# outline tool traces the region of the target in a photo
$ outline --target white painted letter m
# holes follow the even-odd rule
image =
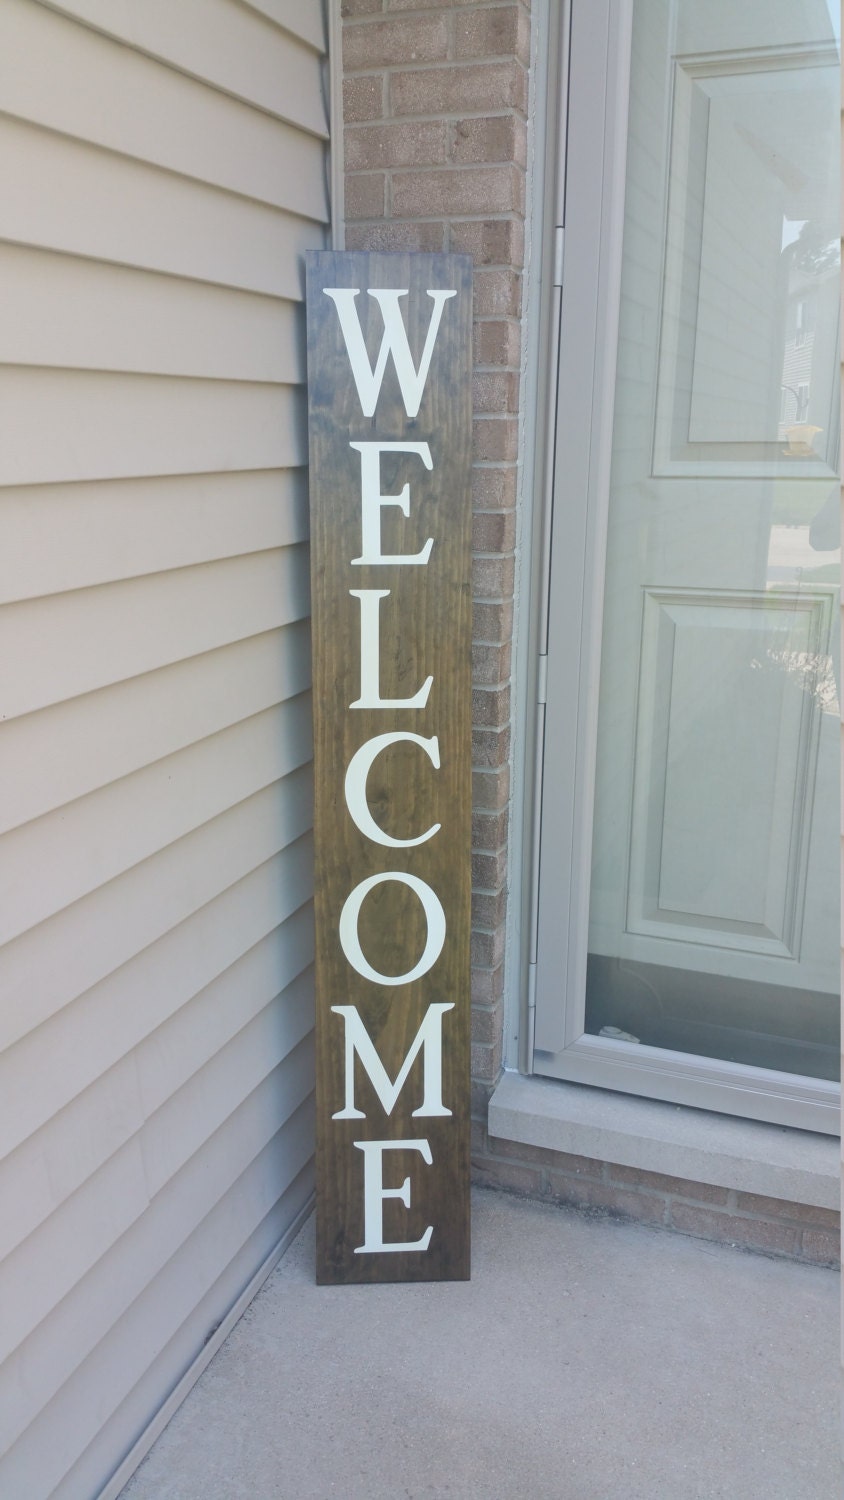
[[[414,1116],[449,1116],[453,1112],[442,1105],[442,1015],[455,1007],[452,1003],[435,1003],[429,1007],[395,1081],[391,1081],[354,1006],[331,1006],[332,1012],[342,1016],[345,1024],[345,1108],[333,1114],[332,1119],[363,1119],[366,1115],[355,1107],[354,1096],[355,1055],[357,1054],[387,1115],[391,1113],[420,1049],[423,1053],[424,1094],[421,1106],[413,1111]]]

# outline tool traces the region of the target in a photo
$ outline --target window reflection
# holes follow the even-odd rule
[[[816,441],[823,432],[829,408],[828,371],[812,369],[816,353],[816,333],[819,307],[831,314],[837,300],[840,274],[840,254],[839,241],[834,227],[810,220],[792,220],[782,217],[782,271],[785,288],[784,336],[778,439],[786,444],[782,451],[786,458],[808,458],[816,455]]]
[[[840,572],[838,454],[838,167],[840,116],[838,55],[824,0],[749,0],[745,6],[700,5],[699,0],[637,0],[634,16],[621,307],[609,511],[594,818],[586,1024],[592,1034],[827,1079],[838,1070],[838,784],[837,591]]]

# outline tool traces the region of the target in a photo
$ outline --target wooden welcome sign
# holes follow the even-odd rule
[[[463,256],[308,252],[307,271],[315,795],[317,1062],[317,1281],[323,1283],[463,1279],[469,1276],[470,646],[471,262]]]

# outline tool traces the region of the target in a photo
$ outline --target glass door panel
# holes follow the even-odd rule
[[[822,1079],[837,1077],[838,1057],[838,595],[839,59],[827,0],[639,0],[634,6],[619,337],[607,539],[586,988],[586,1034]]]

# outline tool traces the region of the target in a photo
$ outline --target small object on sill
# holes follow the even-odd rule
[[[786,429],[787,447],[780,450],[784,455],[790,457],[806,457],[819,458],[814,448],[814,442],[818,433],[823,432],[823,428],[803,423],[793,425]]]
[[[608,1025],[601,1027],[598,1035],[616,1040],[639,1044],[641,1039],[615,1026]]]

